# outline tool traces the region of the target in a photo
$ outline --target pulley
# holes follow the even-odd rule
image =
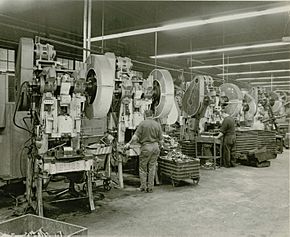
[[[225,108],[224,108],[226,113],[233,117],[236,117],[240,112],[242,108],[242,105],[243,95],[241,91],[238,87],[237,85],[229,83],[223,83],[219,88],[221,92],[221,96],[222,96],[226,97],[228,101],[227,102]]]
[[[178,122],[178,119],[180,115],[180,110],[177,103],[176,99],[174,97],[174,102],[172,107],[168,115],[168,117],[166,121],[166,124],[171,125],[175,123],[177,120]]]
[[[284,111],[282,99],[280,99],[280,97],[278,93],[274,92],[270,92],[269,97],[270,95],[269,102],[269,103],[272,108],[273,113],[276,115],[281,115],[279,114],[284,112]]]
[[[115,67],[115,56],[112,54],[101,55],[97,55],[91,54],[86,61],[87,65],[87,71],[86,80],[87,86],[86,90],[87,98],[87,102],[85,110],[85,114],[89,119],[94,118],[101,118],[106,116],[109,110],[111,105],[114,87]]]
[[[155,118],[163,118],[167,117],[170,112],[171,109],[174,102],[174,87],[173,80],[169,71],[161,69],[154,69],[150,74],[153,78],[153,101],[152,105],[155,111]]]
[[[256,113],[257,109],[256,103],[255,100],[249,93],[245,92],[244,95],[243,102],[244,100],[245,104],[246,102],[249,108],[248,111],[246,111],[248,115],[249,118],[253,118]]]
[[[205,86],[205,84],[206,80],[207,82],[208,76],[199,75],[195,77],[186,90],[182,99],[182,107],[183,111],[187,113],[187,115],[192,116],[194,116],[203,111],[203,105],[206,99]]]

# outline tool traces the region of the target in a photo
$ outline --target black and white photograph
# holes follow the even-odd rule
[[[0,237],[64,237],[68,236],[109,237],[290,237],[289,189],[290,146],[290,1],[244,1],[118,0],[0,0]]]

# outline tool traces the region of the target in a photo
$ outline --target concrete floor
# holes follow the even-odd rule
[[[134,187],[127,185],[124,190],[114,189],[105,194],[105,199],[96,202],[98,209],[90,214],[77,212],[73,215],[67,214],[60,215],[59,218],[65,221],[87,227],[90,235],[95,236],[196,236],[200,237],[209,236],[236,237],[240,236],[255,237],[289,237],[289,150],[285,150],[283,154],[278,155],[277,159],[271,160],[271,166],[266,168],[257,168],[245,166],[240,166],[228,169],[220,168],[215,171],[202,169],[200,183],[196,186],[188,182],[174,188],[169,184],[162,185],[155,188],[154,193],[138,193]]]
[[[211,170],[201,169],[201,179],[198,185],[193,185],[191,180],[175,188],[169,183],[155,187],[154,193],[140,193],[135,190],[138,185],[138,179],[130,176],[125,179],[126,183],[124,190],[114,189],[104,193],[105,198],[96,202],[97,210],[88,214],[86,203],[82,202],[67,203],[65,207],[59,204],[59,209],[55,207],[54,211],[49,211],[45,214],[49,217],[87,227],[89,231],[89,236],[178,236],[217,237],[237,237],[241,236],[250,237],[289,237],[289,150],[285,150],[283,154],[278,155],[277,159],[271,160],[271,166],[266,168],[257,168],[240,165],[231,169],[221,168]],[[0,211],[2,218],[6,210],[2,208]]]

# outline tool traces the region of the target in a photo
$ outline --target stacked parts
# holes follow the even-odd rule
[[[258,131],[256,130],[251,130],[247,131],[237,131],[236,134],[236,152],[239,153],[246,153],[257,148],[258,138]]]
[[[259,148],[264,147],[266,147],[267,150],[271,151],[271,153],[276,153],[276,132],[274,131],[268,131],[258,130],[258,146]]]
[[[194,140],[183,140],[185,141],[180,141],[181,148],[181,152],[185,155],[189,156],[190,157],[196,157],[196,143],[195,145],[196,141]]]
[[[258,149],[264,147],[269,151],[271,151],[271,153],[275,153],[276,151],[276,132],[274,131],[254,130],[246,130],[244,131],[237,131],[236,134],[236,152],[239,153],[247,153],[256,149]]]

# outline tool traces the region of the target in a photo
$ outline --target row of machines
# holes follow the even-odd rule
[[[225,108],[227,113],[246,125],[254,125],[257,121],[268,122],[275,127],[275,116],[279,113],[283,115],[283,102],[280,101],[281,95],[276,98],[260,91],[245,92],[240,90],[235,84],[226,83],[214,88],[212,77],[199,75],[185,85],[185,90],[181,93],[180,108],[175,97],[173,80],[168,70],[154,69],[146,79],[141,73],[134,71],[131,59],[124,57],[116,57],[112,52],[101,55],[90,54],[85,63],[80,64],[78,69],[72,70],[65,69],[56,59],[56,52],[53,46],[28,38],[22,38],[19,44],[15,78],[10,75],[0,75],[0,143],[1,157],[0,178],[6,180],[25,178],[26,190],[25,197],[27,205],[37,211],[39,215],[43,215],[43,194],[52,179],[58,175],[64,175],[69,181],[69,188],[61,193],[69,192],[79,197],[76,193],[83,190],[90,203],[90,210],[94,209],[92,184],[97,154],[88,149],[90,143],[99,141],[98,136],[93,128],[97,126],[100,121],[104,121],[104,132],[111,137],[107,153],[114,157],[118,164],[119,184],[123,188],[122,165],[126,157],[137,156],[140,152],[138,146],[127,151],[123,149],[124,144],[130,140],[136,128],[144,118],[144,110],[152,110],[161,124],[173,124],[178,121],[181,126],[180,141],[189,141],[202,134],[211,136],[216,132],[222,120],[221,115],[221,108]],[[261,103],[269,118],[267,120],[259,109]],[[111,160],[106,162],[111,165]]]
[[[186,140],[194,137],[201,133],[210,132],[212,133],[217,132],[222,120],[221,112],[223,108],[226,113],[240,121],[249,110],[244,110],[243,105],[243,95],[240,89],[235,84],[227,83],[214,87],[212,78],[209,76],[198,75],[186,87],[185,91],[182,97],[182,109],[183,115],[180,123],[185,126],[184,127],[181,133],[181,138]]]
[[[202,165],[209,159],[213,160],[213,167],[216,168],[216,161],[221,155],[221,142],[214,138],[218,131],[222,121],[222,109],[226,109],[227,113],[232,116],[238,114],[241,108],[241,104],[239,98],[236,98],[236,92],[240,92],[235,85],[226,83],[218,87],[214,86],[213,79],[209,76],[200,75],[195,77],[192,81],[187,84],[184,94],[182,96],[182,114],[180,122],[181,132],[180,130],[181,149],[183,153],[189,156],[199,158]]]
[[[275,136],[279,139],[279,128],[281,125],[281,121],[286,121],[286,117],[285,106],[287,102],[287,98],[283,92],[275,92],[267,91],[262,88],[254,88],[249,91],[241,90],[236,84],[226,83],[214,87],[212,77],[199,75],[190,82],[184,85],[185,89],[181,94],[180,105],[182,113],[180,121],[181,128],[180,137],[183,153],[194,157],[203,158],[210,158],[214,160],[214,168],[216,164],[216,158],[220,158],[221,154],[221,142],[213,138],[217,134],[222,121],[221,110],[224,109],[226,113],[235,119],[238,133],[237,138],[237,152],[244,152],[244,147],[250,146],[246,145],[248,131],[253,131],[263,135],[267,141],[261,141],[256,137],[254,137],[251,146],[251,150],[264,146],[271,150],[272,153],[276,153],[275,142]]]
[[[60,192],[58,196],[68,193],[75,195],[75,198],[88,198],[91,211],[95,209],[92,186],[95,164],[95,156],[88,148],[88,138],[98,140],[94,134],[86,134],[86,126],[93,126],[101,119],[106,121],[106,130],[114,140],[115,148],[110,151],[119,155],[119,181],[122,188],[122,157],[127,154],[137,155],[122,149],[124,143],[130,139],[139,123],[144,120],[144,111],[150,109],[154,112],[156,118],[165,123],[174,102],[174,89],[172,77],[167,70],[153,70],[147,78],[143,78],[141,74],[132,70],[133,65],[129,58],[116,57],[112,52],[101,55],[90,54],[85,63],[81,63],[77,70],[64,69],[56,59],[56,52],[52,45],[42,43],[29,38],[21,38],[17,56],[16,75],[15,79],[5,77],[0,80],[5,89],[3,93],[5,103],[1,102],[1,118],[0,143],[1,152],[5,156],[1,156],[2,166],[0,175],[2,179],[9,180],[20,178],[25,178],[26,189],[25,196],[25,208],[33,208],[39,215],[43,215],[43,195],[52,179],[58,175],[65,176],[69,183],[69,188]],[[16,87],[15,101],[8,101],[9,94],[13,92]],[[83,191],[84,195],[77,195],[79,191]]]
[[[225,83],[215,87],[211,76],[197,75],[192,81],[185,84],[180,101],[179,106],[183,114],[182,115],[180,120],[182,124],[186,125],[185,128],[188,132],[182,132],[182,136],[186,139],[197,133],[213,131],[220,125],[222,119],[221,116],[221,109],[223,108],[227,114],[235,118],[238,126],[245,127],[250,127],[254,129],[267,130],[278,130],[277,123],[285,120],[287,115],[286,107],[288,102],[286,93],[282,91],[267,91],[263,88],[255,87],[250,90],[241,90],[237,85],[230,83]]]

